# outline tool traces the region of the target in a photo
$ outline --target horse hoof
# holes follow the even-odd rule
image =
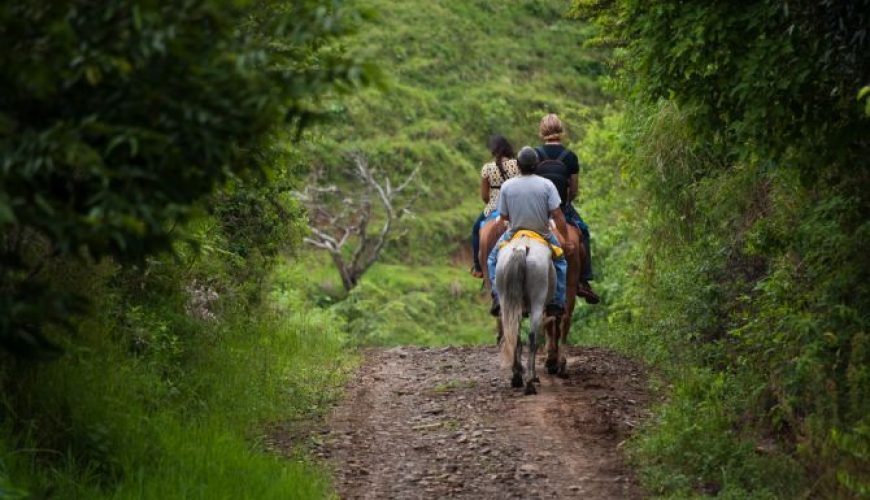
[[[556,363],[548,363],[550,362],[546,363],[546,369],[548,374],[553,375],[557,373],[558,369]]]
[[[511,384],[513,388],[519,388],[523,387],[523,383],[522,376],[519,374],[514,374],[511,381]]]
[[[562,378],[566,378],[568,377],[567,366],[567,361],[562,361],[559,365],[558,372],[558,376]]]
[[[526,384],[524,394],[527,395],[534,395],[538,392],[537,391],[532,381],[531,380]]]
[[[556,359],[554,358],[550,358],[548,357],[545,362],[545,365],[548,370],[551,368],[556,369],[558,364]],[[551,372],[549,373],[553,373],[555,372]]]

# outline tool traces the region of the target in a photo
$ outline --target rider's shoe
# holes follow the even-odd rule
[[[583,297],[587,303],[592,304],[597,304],[600,302],[600,298],[592,289],[588,281],[584,280],[578,281],[577,291],[577,295]]]
[[[497,298],[493,296],[492,300],[492,304],[490,310],[490,314],[495,317],[498,317],[500,314],[500,304]]]
[[[545,311],[547,316],[551,316],[560,317],[564,312],[564,306],[553,302],[547,304]]]

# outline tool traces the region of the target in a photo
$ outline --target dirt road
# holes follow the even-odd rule
[[[630,470],[626,467],[619,448],[643,414],[648,401],[645,376],[640,366],[611,352],[593,348],[569,348],[569,376],[563,380],[540,372],[541,384],[537,396],[526,396],[510,387],[509,376],[498,369],[496,347],[430,349],[405,347],[367,352],[365,362],[348,389],[347,398],[333,411],[324,428],[316,433],[314,453],[331,462],[341,498],[395,498],[637,498],[643,496]]]

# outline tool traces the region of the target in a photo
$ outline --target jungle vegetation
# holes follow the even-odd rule
[[[468,231],[481,207],[476,190],[488,135],[502,132],[517,146],[536,143],[537,121],[545,112],[558,112],[568,126],[568,144],[582,156],[579,209],[591,227],[601,306],[579,308],[572,328],[574,341],[609,346],[648,362],[661,402],[627,448],[648,492],[654,496],[754,498],[870,496],[870,342],[868,338],[868,181],[870,90],[866,2],[790,1],[715,2],[558,0],[399,2],[380,0],[265,2],[208,0],[176,2],[14,2],[0,8],[0,157],[0,498],[321,498],[330,495],[329,475],[301,449],[282,457],[271,447],[272,426],[319,418],[339,394],[362,346],[493,343],[487,300],[468,273]],[[395,186],[417,171],[407,193],[415,200],[388,236],[379,258],[348,291],[328,255],[305,243],[310,215],[297,195],[313,182],[312,175],[349,193],[355,187],[354,158],[360,157]],[[371,220],[384,220],[375,203]]]
[[[590,176],[588,217],[607,228],[604,253],[607,307],[591,312],[583,329],[603,342],[635,353],[666,372],[668,398],[636,443],[637,457],[652,493],[674,496],[713,494],[726,497],[864,497],[870,494],[870,351],[868,345],[870,260],[865,249],[870,237],[870,120],[866,87],[870,78],[867,31],[870,2],[764,1],[737,3],[701,3],[574,0],[573,14],[596,25],[596,45],[612,49],[610,86],[621,101],[620,110],[590,129],[583,156],[601,172]]]

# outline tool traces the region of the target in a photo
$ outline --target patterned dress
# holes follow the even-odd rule
[[[499,195],[501,185],[507,180],[520,174],[519,168],[515,159],[509,159],[503,161],[501,172],[494,161],[486,164],[482,167],[481,176],[483,179],[487,179],[490,187],[489,196],[489,200],[483,211],[484,216],[487,217],[495,210]],[[504,176],[502,175],[503,170]]]

